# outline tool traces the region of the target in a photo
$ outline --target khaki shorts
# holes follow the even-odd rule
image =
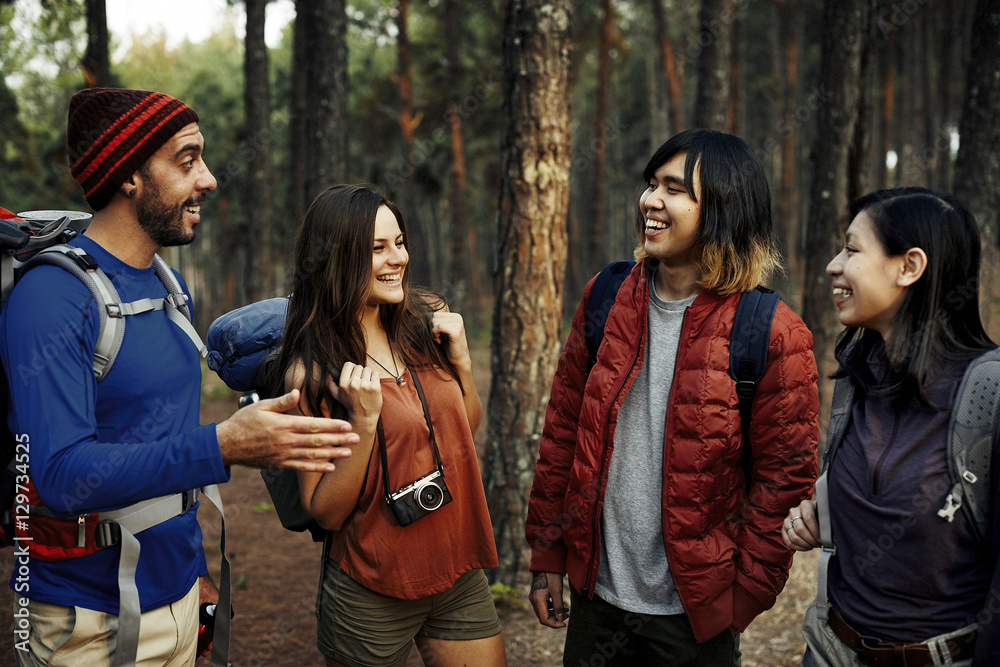
[[[34,667],[44,665],[48,667],[107,667],[112,660],[116,644],[118,616],[81,607],[66,607],[28,599],[26,607],[30,629],[30,638],[26,645],[14,646],[19,667]],[[199,588],[197,580],[188,593],[178,601],[141,614],[139,640],[136,662],[137,667],[151,666],[176,667],[194,665],[196,657],[198,622]],[[24,613],[20,604],[21,597],[14,596],[15,619]]]
[[[404,600],[381,595],[362,586],[345,574],[336,563],[326,560],[317,602],[317,646],[323,655],[351,667],[367,667],[373,665],[401,665],[407,659],[414,637],[461,641],[493,637],[501,631],[499,620],[486,577],[482,570],[473,570],[462,575],[448,591],[415,600]]]

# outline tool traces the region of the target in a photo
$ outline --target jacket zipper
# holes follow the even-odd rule
[[[603,496],[601,489],[604,483],[606,458],[609,445],[609,429],[605,427],[604,436],[604,443],[597,478],[597,488],[595,492],[592,538],[592,555],[587,571],[587,578],[582,594],[587,595],[590,589],[596,585],[596,575],[593,574],[595,562],[599,557],[600,549],[600,516],[596,509]],[[605,424],[609,423],[612,409],[639,357],[639,351],[642,347],[643,340],[640,338],[640,344],[637,348],[627,371],[615,391],[614,398],[609,405]]]

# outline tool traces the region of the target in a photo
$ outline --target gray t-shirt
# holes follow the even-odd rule
[[[663,615],[684,613],[684,609],[672,577],[665,550],[662,526],[662,495],[665,419],[685,311],[695,297],[673,302],[664,301],[657,296],[650,277],[649,295],[648,340],[643,365],[618,414],[602,517],[602,554],[595,592],[602,598],[618,608],[639,613]]]

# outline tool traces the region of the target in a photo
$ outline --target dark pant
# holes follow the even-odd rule
[[[670,615],[649,615],[621,610],[596,596],[590,601],[571,588],[571,614],[568,624],[563,661],[564,667],[633,667],[637,665],[680,667],[740,667],[739,634],[735,635],[728,629],[703,644],[697,642],[686,614]]]

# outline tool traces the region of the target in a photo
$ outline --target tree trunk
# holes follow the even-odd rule
[[[667,84],[671,124],[670,132],[671,136],[680,132],[685,128],[683,108],[683,74],[681,64],[677,61],[669,30],[668,31],[661,0],[652,0],[652,4],[654,23],[654,32],[658,37]]]
[[[112,85],[110,69],[109,48],[109,38],[105,0],[86,0],[87,46],[81,64],[88,87],[107,87]]]
[[[699,16],[700,31],[692,46],[698,54],[698,77],[694,116],[694,126],[722,130],[726,130],[730,99],[730,70],[733,45],[732,37],[736,14],[733,0],[703,0]]]
[[[606,134],[608,99],[608,91],[610,75],[610,52],[614,15],[611,0],[603,0],[603,16],[599,46],[599,62],[594,123],[594,178],[592,190],[593,217],[590,231],[589,264],[592,273],[596,273],[608,258],[602,250],[608,245],[604,232],[604,174],[606,158]]]
[[[290,164],[302,166],[292,174],[290,203],[304,211],[317,195],[331,185],[342,182],[346,179],[348,155],[347,129],[347,22],[345,0],[297,0],[293,51],[292,150]],[[290,229],[297,229],[301,219],[300,215],[288,221]]]
[[[779,194],[779,220],[778,228],[784,231],[783,242],[786,250],[790,276],[801,276],[803,261],[801,223],[801,191],[796,185],[796,175],[798,171],[798,162],[800,133],[793,130],[790,124],[798,100],[800,46],[805,29],[804,11],[800,0],[789,0],[778,3],[787,5],[781,14],[787,23],[782,81],[781,111],[778,115],[781,132],[781,170]]]
[[[467,178],[463,129],[463,110],[462,106],[464,70],[461,60],[462,29],[461,8],[458,0],[445,0],[445,32],[449,37],[446,42],[449,106],[447,117],[449,125],[452,162],[450,178],[451,246],[449,255],[450,279],[453,286],[453,299],[458,302],[451,307],[461,310],[472,330],[479,329],[479,319],[481,287],[479,278],[480,264],[477,260],[477,246],[476,223],[469,219],[466,197]]]
[[[397,11],[397,76],[399,96],[399,113],[398,120],[402,141],[402,150],[399,162],[399,171],[396,179],[399,185],[397,196],[400,208],[405,216],[410,253],[424,259],[411,266],[410,280],[417,284],[431,285],[431,276],[438,273],[432,260],[436,250],[430,243],[431,235],[420,216],[415,194],[414,175],[417,167],[414,160],[415,131],[423,116],[414,113],[412,96],[409,34],[408,30],[409,0],[399,0]]]
[[[982,232],[985,304],[995,303],[995,269],[998,251],[998,212],[1000,208],[1000,125],[995,121],[1000,115],[1000,51],[996,48],[1000,40],[1000,0],[979,0],[976,9],[964,106],[960,126],[960,145],[955,166],[953,192],[974,215]],[[984,322],[990,325],[990,308],[984,310]]]
[[[491,382],[489,394],[485,483],[501,565],[493,578],[513,586],[526,584],[528,572],[525,557],[524,518],[549,389],[561,345],[562,327],[563,274],[566,257],[566,221],[569,203],[571,141],[570,130],[570,29],[573,0],[509,0],[506,5],[503,34],[503,114],[496,292],[491,349]]]
[[[309,59],[307,26],[309,13],[308,0],[296,0],[296,17],[293,24],[291,83],[288,130],[289,152],[286,169],[288,176],[285,208],[283,215],[285,222],[284,228],[285,246],[286,251],[290,251],[293,246],[295,234],[306,212],[306,183],[308,143],[306,133],[306,116],[308,109],[307,95]]]
[[[825,361],[832,348],[834,324],[829,280],[824,269],[835,253],[849,209],[853,150],[860,127],[861,91],[858,83],[861,78],[874,0],[825,0],[823,16],[824,27],[819,84],[824,100],[817,111],[817,132],[813,152],[813,174],[810,197],[810,211],[807,229],[804,296],[802,314],[814,337],[814,349],[821,377],[827,377],[830,371]]]
[[[240,241],[243,245],[244,275],[248,301],[255,301],[272,295],[274,280],[272,254],[273,247],[272,228],[271,143],[274,137],[270,125],[268,53],[265,37],[266,0],[246,0],[246,26],[244,71],[245,145],[244,155],[248,163],[245,197],[245,230]]]

